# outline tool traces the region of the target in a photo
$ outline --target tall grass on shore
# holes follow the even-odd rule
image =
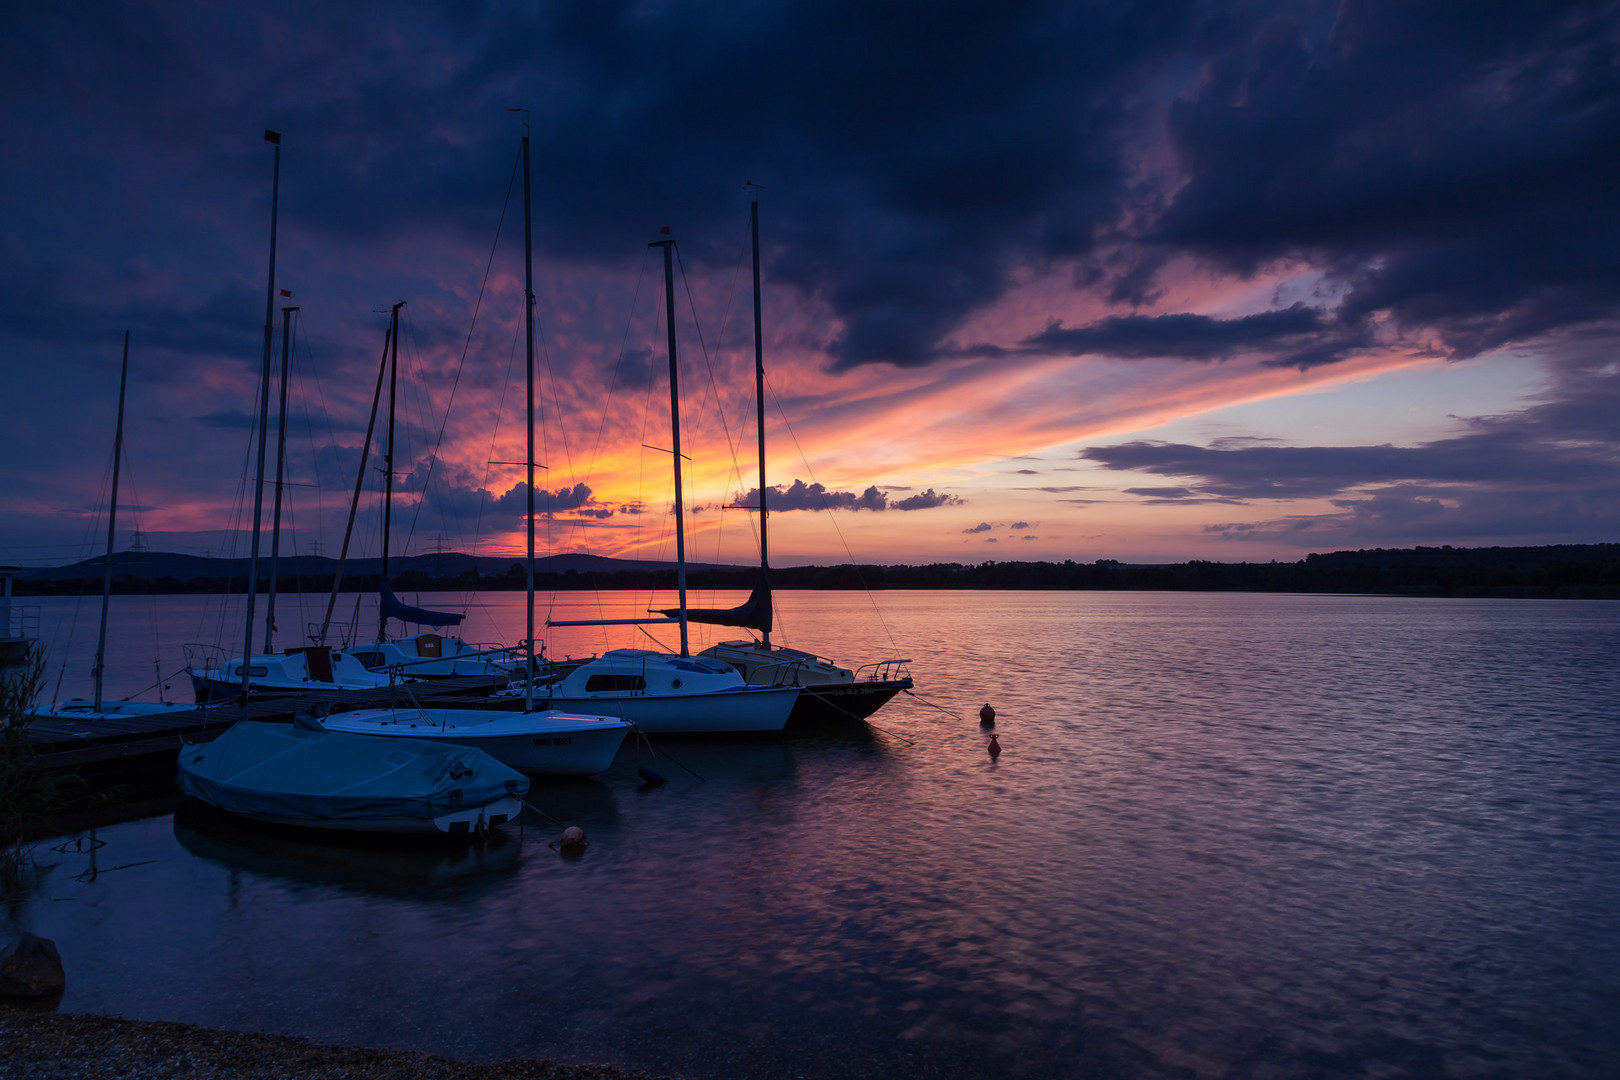
[[[36,766],[35,753],[28,738],[29,728],[34,718],[33,708],[45,681],[44,652],[36,648],[26,666],[0,679],[0,888],[8,892],[28,862],[29,850],[24,843],[25,830],[31,819],[53,808],[58,803],[60,779]]]

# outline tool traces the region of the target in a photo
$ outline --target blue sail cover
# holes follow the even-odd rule
[[[408,623],[438,627],[459,625],[464,618],[464,614],[438,612],[406,605],[397,598],[386,578],[380,582],[380,615],[384,618],[395,618]]]
[[[773,615],[771,588],[768,580],[763,580],[754,589],[745,603],[734,608],[718,609],[688,608],[686,615],[688,622],[753,629],[768,634],[772,631]],[[672,618],[679,618],[679,608],[660,610],[663,615]]]

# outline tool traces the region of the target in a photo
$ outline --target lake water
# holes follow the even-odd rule
[[[543,816],[482,850],[412,852],[301,843],[168,814],[99,830],[94,855],[53,840],[38,848],[47,872],[5,907],[6,938],[25,927],[57,941],[69,975],[62,1009],[425,1050],[478,1060],[530,1057],[602,1062],[696,1078],[925,1076],[1610,1077],[1620,1068],[1620,603],[1127,593],[783,593],[778,601],[788,642],[851,661],[910,656],[920,698],[902,697],[873,717],[884,732],[662,745],[689,772],[630,746],[598,781],[538,782],[530,798],[547,816],[588,830],[590,850],[570,859],[547,847],[559,829]],[[138,691],[215,617],[242,633],[216,597],[119,600],[109,689]],[[42,603],[53,660],[79,640],[62,685],[79,693],[94,645],[95,601]],[[469,638],[520,638],[522,595],[484,596],[468,625]],[[619,628],[549,636],[557,655],[634,642],[634,628]],[[995,704],[1003,755],[991,761],[975,716],[981,702]],[[598,611],[596,597],[560,596],[557,618]],[[626,615],[647,603],[607,593],[600,613]],[[639,764],[657,766],[672,783],[642,789]]]

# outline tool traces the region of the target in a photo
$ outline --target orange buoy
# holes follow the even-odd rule
[[[994,726],[996,713],[994,709],[987,703],[980,708],[979,714],[981,726],[986,727]]]
[[[587,839],[584,830],[577,826],[569,826],[563,830],[559,843],[560,848],[565,851],[583,851],[587,845]]]
[[[989,738],[987,750],[992,759],[997,758],[1001,752],[1001,749],[997,735],[993,732]]]

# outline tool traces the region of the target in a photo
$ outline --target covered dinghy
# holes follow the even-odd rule
[[[333,732],[297,725],[240,721],[212,742],[185,746],[179,757],[179,784],[184,793],[216,808],[262,822],[335,830],[431,834],[472,834],[517,818],[529,779],[479,750],[463,746]]]

